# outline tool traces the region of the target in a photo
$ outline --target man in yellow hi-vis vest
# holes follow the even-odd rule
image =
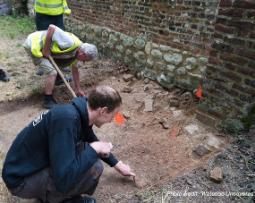
[[[35,8],[36,15],[35,19],[36,23],[36,29],[39,30],[46,30],[50,24],[53,24],[64,30],[63,14],[65,14],[69,15],[71,12],[71,11],[68,7],[66,0],[35,0],[34,8]]]
[[[80,86],[80,81],[78,68],[81,64],[83,62],[95,59],[98,55],[98,51],[95,45],[86,43],[84,43],[77,37],[71,33],[65,32],[56,26],[50,25],[47,31],[38,31],[30,34],[25,41],[24,46],[31,56],[34,63],[43,73],[47,75],[45,85],[44,94],[44,102],[43,106],[48,109],[52,108],[57,103],[53,97],[53,91],[57,74],[57,73],[50,61],[48,60],[49,54],[53,57],[55,61],[60,68],[63,68],[68,66],[71,67],[72,74],[74,81],[74,85],[77,96],[84,96],[84,92],[82,90]]]

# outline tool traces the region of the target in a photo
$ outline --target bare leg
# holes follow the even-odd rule
[[[47,76],[45,83],[45,87],[44,91],[45,95],[51,95],[53,94],[53,90],[55,85],[56,76],[58,75],[51,75]]]

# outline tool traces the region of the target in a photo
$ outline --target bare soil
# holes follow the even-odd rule
[[[102,201],[108,202],[113,196],[127,194],[134,194],[139,190],[157,186],[158,187],[170,179],[188,172],[202,165],[210,157],[222,149],[225,145],[225,139],[219,138],[223,141],[221,147],[202,158],[198,158],[193,155],[193,149],[214,133],[209,129],[197,121],[194,116],[195,105],[192,103],[184,109],[169,108],[169,98],[176,96],[182,96],[175,93],[184,93],[180,90],[171,92],[166,91],[152,81],[145,85],[149,88],[144,92],[144,84],[143,80],[138,80],[134,78],[127,82],[122,79],[122,74],[119,74],[119,64],[104,60],[99,62],[87,64],[81,71],[82,85],[85,89],[97,84],[104,85],[109,85],[115,88],[120,92],[123,99],[123,103],[122,112],[126,118],[125,124],[119,126],[114,123],[112,123],[95,130],[101,139],[112,142],[114,147],[113,152],[118,158],[132,167],[137,175],[137,182],[143,182],[140,189],[135,185],[131,179],[125,178],[116,173],[116,171],[106,166],[104,175],[102,177],[95,196]],[[40,106],[41,101],[40,96],[30,96],[28,99],[11,102],[2,102],[1,107],[0,118],[2,127],[0,131],[1,135],[1,148],[4,155],[16,134],[39,113],[44,110]],[[59,102],[67,102],[71,100],[70,95],[65,86],[56,87],[55,95]],[[144,98],[154,98],[153,112],[144,112]],[[191,123],[199,127],[199,129],[196,135],[189,135],[183,128]],[[178,124],[180,131],[178,135],[174,136],[171,135],[172,128]],[[160,123],[163,118],[167,121],[169,128],[165,130]],[[133,91],[128,94],[122,91],[128,87]]]
[[[201,196],[194,198],[180,197],[173,199],[167,192],[175,190],[202,191],[211,191],[215,189],[222,191],[229,187],[233,191],[239,191],[239,183],[243,183],[243,191],[254,191],[254,186],[250,182],[254,183],[254,145],[244,146],[239,144],[235,139],[231,140],[214,129],[205,126],[195,119],[196,105],[198,101],[194,98],[189,102],[179,108],[169,106],[169,101],[172,97],[182,99],[186,92],[177,88],[167,91],[153,82],[142,79],[133,78],[126,83],[123,79],[123,75],[129,73],[128,69],[119,63],[104,59],[94,62],[88,63],[80,70],[82,87],[86,90],[92,86],[100,84],[109,85],[120,91],[123,100],[122,111],[126,119],[124,125],[118,125],[114,122],[106,125],[99,129],[95,128],[96,133],[100,139],[113,142],[113,152],[119,159],[131,166],[137,175],[137,186],[131,179],[122,177],[113,169],[106,165],[95,195],[99,202],[163,202],[162,197],[165,202],[216,202],[220,199],[224,202],[232,202],[246,200],[250,202],[254,201],[245,197],[237,198],[223,197],[217,198],[209,197],[203,200]],[[35,69],[24,51],[20,49],[13,49],[17,45],[7,46],[8,42],[0,43],[0,54],[6,53],[11,57],[5,57],[1,65],[11,74],[11,80],[8,84],[0,82],[1,93],[0,98],[0,152],[1,163],[12,141],[20,130],[26,126],[31,120],[44,110],[41,106],[42,100],[41,92],[42,77],[35,76]],[[211,136],[220,142],[219,146],[211,148],[209,153],[201,157],[195,155],[193,151],[200,144],[205,144]],[[211,168],[220,165],[224,170],[224,178],[223,183],[215,183],[208,179],[208,174]],[[34,202],[34,200],[23,200],[11,197],[8,193],[1,179],[0,181],[0,202],[16,203],[21,202]],[[67,103],[72,99],[66,86],[57,87],[54,94],[59,103]],[[153,100],[153,112],[145,111],[144,99]],[[244,149],[239,157],[243,162],[237,161],[235,147]],[[188,132],[186,127],[192,125],[197,127],[194,133]],[[162,119],[168,125],[162,126]],[[15,53],[15,60],[10,53]],[[20,39],[14,43],[21,43]]]

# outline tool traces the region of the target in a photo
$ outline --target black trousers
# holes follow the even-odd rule
[[[57,26],[63,30],[65,30],[63,19],[63,14],[54,16],[48,15],[37,13],[36,14],[35,18],[36,26],[36,30],[38,31],[43,30],[47,30],[49,25],[52,24]]]

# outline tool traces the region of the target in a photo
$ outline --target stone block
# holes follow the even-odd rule
[[[206,57],[200,57],[198,60],[200,64],[205,65],[208,63],[208,58]]]
[[[193,148],[193,153],[199,157],[202,157],[210,153],[211,151],[205,146],[201,144],[199,145],[194,149]]]
[[[158,83],[162,85],[164,87],[168,89],[172,89],[174,85],[173,82],[174,77],[169,75],[166,75],[162,73],[161,75],[160,73],[159,77],[158,75],[156,79]]]
[[[166,64],[164,62],[158,61],[157,63],[156,61],[153,67],[157,72],[164,72],[166,68]]]
[[[100,27],[96,26],[94,29],[95,36],[100,37],[102,36],[102,30],[104,30]]]
[[[214,127],[219,123],[219,120],[216,118],[212,116],[207,113],[203,112],[199,110],[197,110],[196,113],[196,119],[197,119],[201,122],[209,126]]]
[[[130,37],[126,36],[127,37],[123,37],[122,42],[125,47],[129,47],[133,45],[134,43],[134,39]]]
[[[185,61],[187,65],[193,66],[197,65],[197,59],[193,57],[186,58],[186,61]]]
[[[107,30],[103,30],[102,33],[102,37],[104,38],[108,38],[109,36],[109,32]]]
[[[147,64],[149,67],[153,67],[154,63],[154,60],[152,58],[148,58],[147,60]]]
[[[186,71],[185,67],[181,67],[176,70],[176,74],[180,76],[183,75],[185,75],[187,71]]]
[[[129,57],[125,56],[124,58],[124,62],[126,65],[130,65],[132,63],[132,59]]]
[[[162,52],[167,52],[171,50],[171,47],[163,45],[160,45],[159,47]]]
[[[223,178],[223,173],[222,168],[218,167],[215,167],[214,169],[210,171],[210,179],[215,182],[218,183],[222,182]]]
[[[125,54],[127,55],[131,55],[132,54],[132,50],[128,49],[126,49]]]
[[[111,33],[109,37],[109,41],[112,45],[113,44],[117,43],[118,39],[115,35]]]
[[[165,118],[161,118],[159,121],[159,122],[162,126],[164,129],[169,129],[170,127],[168,120]]]
[[[155,59],[157,60],[161,60],[162,58],[162,52],[161,51],[157,49],[153,49],[151,52],[151,56]]]
[[[164,56],[164,60],[169,63],[176,65],[178,65],[182,62],[182,58],[183,58],[181,54],[165,54]]]
[[[176,66],[172,65],[167,65],[166,70],[170,72],[174,72],[174,71],[176,68]]]
[[[140,38],[137,38],[135,41],[134,46],[138,49],[143,49],[145,46],[145,40]]]
[[[138,60],[138,61],[142,61],[145,62],[146,58],[145,53],[141,51],[137,51],[139,52],[136,52],[133,54],[134,58]]]
[[[147,98],[149,97],[145,98],[144,102],[145,106],[144,111],[147,112],[153,112],[153,107],[154,99],[152,98]]]
[[[126,82],[128,82],[134,78],[134,75],[130,74],[124,74],[123,76],[123,80]]]
[[[121,91],[125,93],[130,93],[134,90],[130,87],[126,86],[127,87],[123,87],[123,89]]]
[[[206,146],[211,149],[213,150],[216,149],[220,149],[221,145],[222,145],[222,141],[218,138],[214,136],[211,134],[210,134],[205,142]]]
[[[121,45],[117,45],[116,47],[116,51],[117,50],[121,53],[125,52],[124,51],[124,47]]]
[[[147,42],[145,46],[145,53],[148,55],[150,55],[152,47],[152,43],[151,42]]]
[[[188,134],[194,136],[199,133],[199,128],[197,124],[190,124],[186,126],[185,125],[184,129]]]

